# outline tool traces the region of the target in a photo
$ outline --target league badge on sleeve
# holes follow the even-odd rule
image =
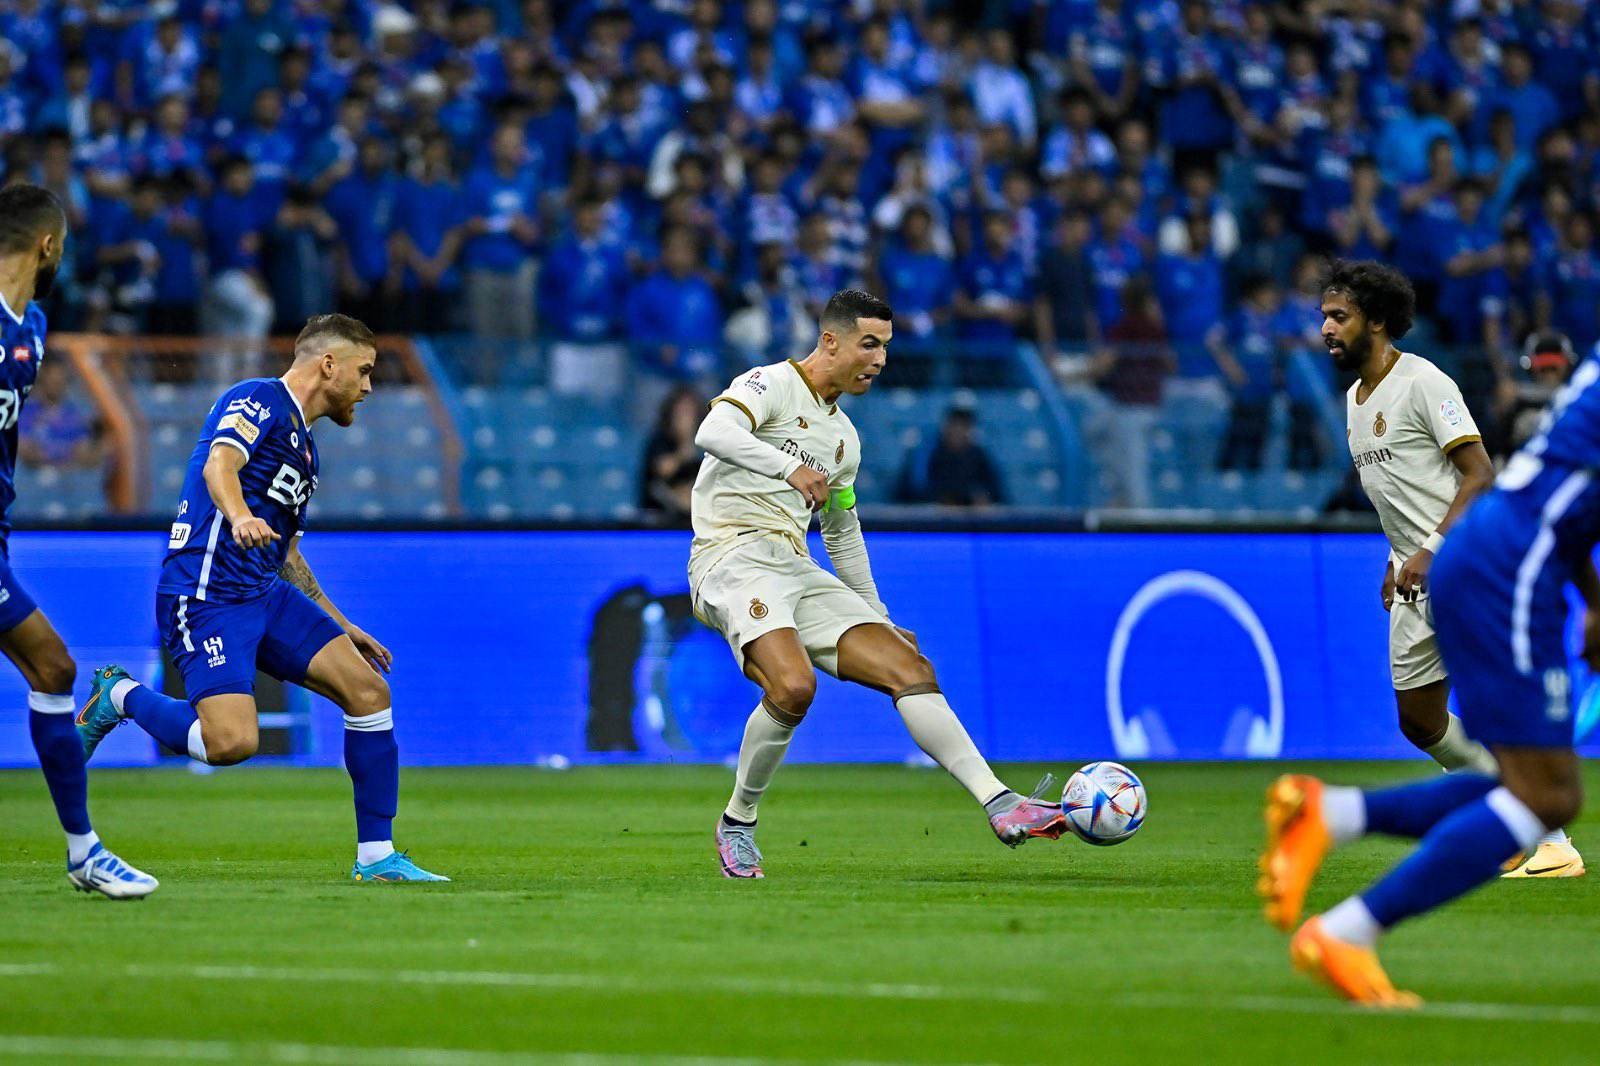
[[[1440,403],[1440,415],[1444,422],[1453,427],[1461,426],[1463,419],[1463,415],[1459,406],[1453,399],[1446,399]]]

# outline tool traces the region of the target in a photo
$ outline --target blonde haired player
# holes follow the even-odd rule
[[[1448,709],[1450,685],[1434,632],[1426,581],[1433,557],[1453,524],[1493,481],[1495,471],[1456,383],[1431,362],[1393,346],[1410,326],[1415,298],[1406,277],[1391,268],[1372,262],[1335,263],[1323,287],[1324,338],[1337,368],[1359,374],[1346,396],[1349,447],[1364,490],[1378,513],[1391,548],[1380,594],[1390,617],[1390,658],[1401,730],[1409,740],[1448,770],[1470,768],[1496,776],[1498,768],[1487,748],[1467,736],[1459,719]],[[1583,860],[1560,829],[1546,837],[1536,852],[1507,872],[1507,877],[1564,877],[1584,874]]]
[[[725,636],[745,675],[762,688],[763,698],[748,719],[740,750],[735,787],[715,832],[723,874],[735,878],[764,877],[755,837],[757,807],[815,695],[815,667],[890,695],[916,743],[983,804],[997,838],[1013,847],[1034,836],[1058,839],[1066,825],[1059,805],[1016,794],[996,778],[943,696],[930,661],[919,652],[914,635],[892,623],[876,589],[854,503],[854,483],[861,457],[858,434],[837,402],[842,395],[864,395],[884,367],[893,314],[885,302],[863,291],[847,290],[833,294],[823,311],[817,345],[806,358],[756,368],[740,376],[715,400],[695,439],[706,453],[694,487],[691,505],[694,534],[689,563],[692,602],[698,617]],[[815,512],[836,577],[811,558],[806,543],[807,529]]]

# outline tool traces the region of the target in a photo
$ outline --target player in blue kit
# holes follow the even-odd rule
[[[1405,786],[1373,790],[1331,786],[1304,775],[1285,775],[1268,791],[1268,843],[1262,863],[1268,918],[1286,930],[1297,921],[1308,886],[1327,850],[1373,832],[1421,840],[1417,850],[1368,890],[1305,922],[1291,942],[1291,960],[1354,1001],[1381,1007],[1415,1007],[1417,996],[1395,990],[1378,962],[1374,946],[1381,934],[1403,920],[1430,911],[1497,877],[1505,861],[1576,818],[1583,800],[1566,650],[1567,584],[1575,585],[1584,599],[1583,654],[1594,665],[1600,665],[1600,580],[1592,556],[1600,535],[1600,354],[1597,349],[1556,396],[1537,433],[1447,536],[1431,568],[1435,628],[1468,734],[1490,747],[1498,763],[1499,776],[1461,771]]]
[[[157,591],[157,619],[165,646],[184,678],[188,702],[172,699],[139,684],[116,665],[95,671],[93,695],[77,719],[86,756],[115,727],[129,718],[166,746],[209,765],[235,765],[257,752],[258,728],[253,686],[257,669],[326,696],[344,710],[344,756],[354,789],[358,846],[352,877],[359,881],[442,881],[393,848],[392,827],[398,800],[398,760],[388,686],[382,675],[392,666],[389,651],[347,619],[322,591],[298,546],[317,481],[318,455],[310,426],[325,416],[342,426],[352,425],[356,406],[369,392],[377,355],[373,333],[355,318],[335,314],[312,317],[296,339],[293,365],[282,378],[247,379],[226,391],[210,411],[189,464]]]
[[[78,889],[96,891],[113,898],[139,898],[156,890],[158,880],[126,864],[103,846],[92,829],[87,806],[86,761],[73,726],[75,664],[59,634],[11,572],[8,548],[10,526],[4,516],[14,498],[19,416],[45,355],[45,313],[33,299],[47,296],[60,265],[66,237],[66,217],[61,204],[50,191],[34,185],[15,184],[0,190],[0,650],[15,664],[29,685],[29,732],[68,843],[67,876]]]

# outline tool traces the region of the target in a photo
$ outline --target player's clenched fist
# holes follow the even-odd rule
[[[239,546],[246,549],[252,549],[265,546],[281,538],[264,519],[252,516],[232,526],[232,532],[234,539]]]
[[[809,508],[813,511],[820,509],[827,501],[829,494],[828,482],[825,476],[810,467],[801,465],[785,480],[805,497]]]

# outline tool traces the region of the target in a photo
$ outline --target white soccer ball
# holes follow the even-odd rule
[[[1090,844],[1104,846],[1118,844],[1128,839],[1141,827],[1147,812],[1146,791],[1140,779],[1126,767],[1113,761],[1097,761],[1084,766],[1067,781],[1062,798],[1062,807],[1069,828],[1081,839]]]

